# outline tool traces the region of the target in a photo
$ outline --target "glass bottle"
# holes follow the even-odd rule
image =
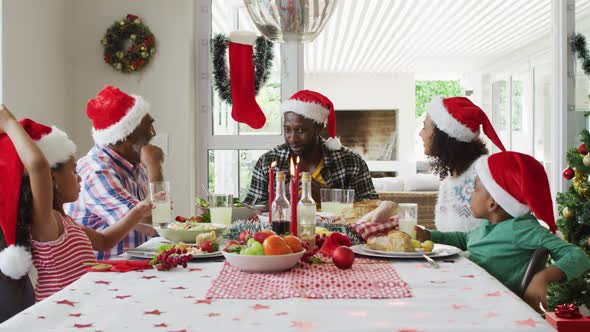
[[[315,246],[316,211],[316,204],[312,197],[311,188],[311,174],[308,172],[303,172],[301,177],[302,187],[302,194],[297,207],[297,217],[298,233],[300,240],[309,244],[309,248],[313,249]]]
[[[289,232],[290,224],[291,206],[288,199],[286,198],[285,189],[285,171],[278,171],[276,175],[276,197],[271,206],[272,212],[271,228],[276,234],[281,235],[285,234]]]

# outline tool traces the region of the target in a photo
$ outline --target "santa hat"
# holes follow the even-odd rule
[[[545,222],[554,234],[556,230],[553,209],[553,205],[547,175],[542,165],[534,157],[521,153],[508,151],[498,153],[478,159],[476,163],[476,172],[481,182],[492,197],[507,213],[514,217],[523,215],[532,211],[537,218]]]
[[[139,125],[149,109],[149,104],[140,96],[126,94],[116,87],[107,85],[100,91],[96,97],[89,100],[87,104],[87,116],[92,120],[93,124],[92,133],[95,143],[102,145],[107,145],[116,143],[123,140],[131,134]]]
[[[0,202],[0,224],[7,247],[0,252],[0,269],[3,274],[13,279],[19,279],[28,273],[32,265],[31,254],[26,248],[16,242],[17,215],[18,211],[21,183],[24,170],[22,163],[10,138],[5,134],[0,134],[0,169],[4,175],[0,177],[0,186],[5,194]],[[24,119],[19,122],[45,155],[50,165],[54,167],[69,160],[76,150],[76,146],[65,133],[55,127],[48,127],[28,119]]]
[[[464,142],[469,142],[473,141],[479,137],[479,127],[481,126],[486,136],[502,151],[506,150],[494,129],[489,119],[483,110],[473,103],[467,97],[453,97],[449,98],[435,97],[429,105],[428,110],[431,119],[439,129],[455,139]]]
[[[340,140],[336,136],[336,120],[334,107],[331,101],[323,95],[317,92],[309,90],[301,90],[294,94],[286,101],[281,104],[281,109],[282,113],[293,112],[311,120],[327,127],[330,138],[325,142],[329,150],[334,151],[339,150],[342,146]]]

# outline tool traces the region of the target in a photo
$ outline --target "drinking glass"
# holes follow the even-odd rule
[[[355,191],[352,189],[344,189],[342,190],[341,199],[341,204],[340,216],[342,217],[346,215],[351,211],[353,210],[354,206],[354,197]]]
[[[321,206],[322,212],[332,214],[336,217],[339,213],[341,204],[342,190],[340,189],[322,188],[320,190]]]
[[[232,218],[233,194],[208,194],[209,209],[212,223],[224,224],[228,226],[231,225]]]
[[[417,204],[413,203],[402,203],[398,205],[399,230],[408,234],[414,239],[416,238],[416,233],[414,228],[417,224]]]
[[[161,228],[166,228],[171,218],[171,207],[170,184],[168,181],[159,181],[157,182],[149,182],[149,188],[150,198],[153,205],[152,214],[152,224]]]

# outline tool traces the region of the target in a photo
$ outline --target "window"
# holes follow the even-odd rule
[[[213,78],[209,78],[210,105],[207,105],[209,127],[207,140],[206,181],[209,191],[219,193],[231,193],[242,200],[245,198],[250,184],[251,174],[256,162],[261,155],[282,142],[282,116],[280,112],[280,107],[282,87],[281,62],[281,44],[275,44],[273,65],[270,77],[264,86],[260,89],[256,99],[266,116],[267,122],[263,128],[255,130],[246,125],[235,122],[231,117],[232,106],[222,101],[213,87]],[[230,0],[212,0],[210,21],[211,37],[221,33],[227,37],[231,31],[240,30],[248,30],[257,32],[256,28],[252,23],[242,1]]]

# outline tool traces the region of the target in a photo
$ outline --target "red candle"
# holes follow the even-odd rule
[[[298,199],[299,165],[294,165],[292,157],[290,160],[290,173],[291,177],[290,186],[291,213],[290,232],[293,235],[297,236],[297,232],[298,228],[297,223],[297,207]]]
[[[270,166],[269,173],[269,189],[268,187],[269,195],[268,205],[269,217],[269,223],[272,222],[272,204],[275,198],[275,171],[276,161],[273,161]]]

